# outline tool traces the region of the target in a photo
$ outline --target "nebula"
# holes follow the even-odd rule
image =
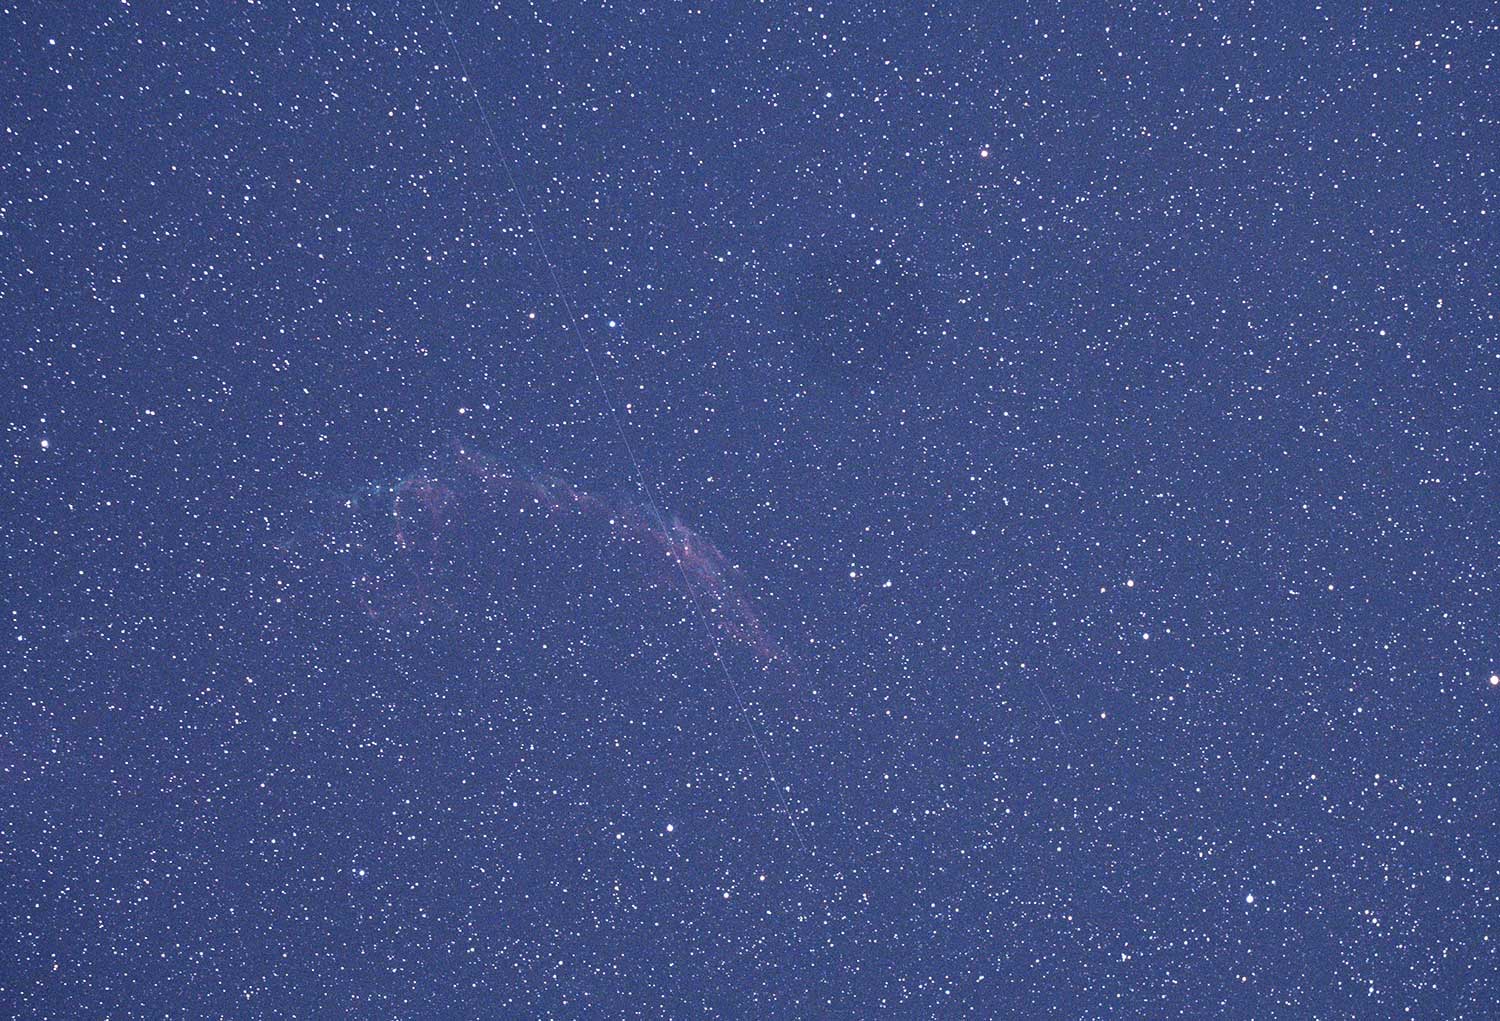
[[[454,447],[420,473],[342,501],[344,515],[333,532],[359,606],[382,626],[405,629],[485,623],[515,632],[546,625],[555,631],[572,623],[598,630],[650,627],[668,617],[680,622],[700,617],[716,649],[743,648],[763,665],[784,657],[746,592],[743,577],[713,542],[677,518],[637,499],[591,491],[555,474],[519,468],[462,447]]]

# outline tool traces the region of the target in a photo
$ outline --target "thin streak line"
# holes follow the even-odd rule
[[[664,535],[670,534],[655,499],[652,487],[628,437],[622,420],[584,337],[541,233],[518,185],[508,156],[499,141],[491,119],[456,42],[447,14],[440,0],[433,0],[444,30],[449,47],[470,91],[494,150],[499,157],[509,185],[526,220],[559,299],[566,311],[573,335],[589,366],[597,388],[625,448],[647,506]],[[808,858],[815,857],[799,826],[789,797],[778,781],[772,760],[750,715],[744,698],[721,654],[719,642],[704,611],[697,591],[679,558],[673,555],[672,560],[677,567],[711,647],[713,657],[723,675],[755,747],[763,761],[772,784],[780,800],[794,835]]]

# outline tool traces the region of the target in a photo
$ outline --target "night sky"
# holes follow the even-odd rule
[[[1490,1018],[1500,995],[1500,197],[1500,19],[1485,5],[1166,5],[911,3],[276,3],[126,2],[0,6],[0,378],[6,405],[0,725],[0,1010],[5,1018]]]

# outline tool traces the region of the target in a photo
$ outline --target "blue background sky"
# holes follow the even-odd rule
[[[1163,6],[928,4],[329,4],[13,4],[3,9],[0,296],[6,402],[6,677],[0,711],[0,1001],[7,1017],[1481,1017],[1498,998],[1497,651],[1496,22],[1476,8],[1257,5],[1250,13]],[[673,533],[713,550],[680,585],[649,566]],[[727,605],[750,611],[780,652],[768,658],[721,618]]]

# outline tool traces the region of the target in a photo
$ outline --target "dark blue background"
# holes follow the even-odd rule
[[[445,9],[468,82],[432,4],[17,4],[1,12],[0,309],[8,415],[4,534],[9,625],[0,729],[0,998],[6,1017],[1487,1017],[1498,995],[1497,652],[1496,25],[1476,11],[1274,5],[1252,14],[1169,8],[944,4],[455,5]],[[526,546],[520,571],[500,529],[470,535],[438,613],[370,614],[358,579],[391,553],[390,488],[448,470],[457,447],[681,518],[741,568],[738,584],[789,656],[768,665],[729,642],[721,670],[691,605],[575,535]]]

